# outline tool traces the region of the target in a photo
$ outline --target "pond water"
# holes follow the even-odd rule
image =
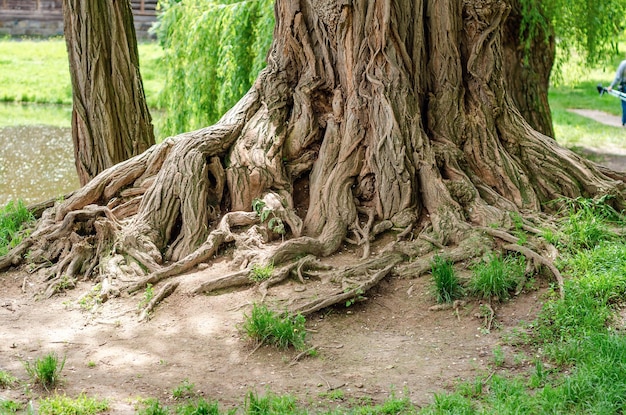
[[[79,188],[79,184],[74,165],[73,154],[73,147],[70,128],[47,125],[20,125],[14,126],[0,127],[0,206],[11,200],[22,199],[28,204],[42,201],[61,196]]]

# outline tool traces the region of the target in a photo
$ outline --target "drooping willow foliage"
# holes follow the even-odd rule
[[[159,126],[162,135],[168,136],[213,124],[245,94],[265,64],[266,54],[271,44],[274,21],[273,0],[162,0],[160,4],[162,11],[155,32],[165,52],[164,67],[166,74],[166,83],[160,98],[161,107],[168,109],[168,113]]]
[[[593,65],[607,61],[607,58],[619,52],[618,47],[618,42],[624,33],[624,25],[626,21],[626,0],[520,0],[523,18],[522,25],[522,35],[527,47],[531,39],[543,32],[547,40],[552,33],[555,37],[557,42],[557,49],[561,60],[570,58],[570,52],[575,52],[583,57],[587,65]]]

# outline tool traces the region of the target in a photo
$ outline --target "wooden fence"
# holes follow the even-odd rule
[[[33,12],[61,12],[62,8],[62,0],[0,0],[0,11]],[[155,16],[157,7],[158,0],[132,0],[131,3],[134,14],[139,15],[150,15]]]
[[[62,0],[0,0],[0,36],[5,34],[21,36],[25,35],[44,36],[57,36],[62,35]],[[138,37],[144,38],[150,37],[149,30],[151,26],[156,20],[158,0],[130,0],[135,20],[135,26]]]

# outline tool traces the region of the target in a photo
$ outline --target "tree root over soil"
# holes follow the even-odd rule
[[[528,273],[545,267],[554,275],[564,296],[562,277],[552,263],[555,249],[537,236],[537,229],[550,221],[550,216],[535,220],[549,201],[560,198],[614,196],[611,200],[618,211],[626,207],[624,174],[612,172],[582,158],[530,127],[508,95],[508,85],[503,73],[502,36],[510,6],[504,1],[422,2],[277,0],[275,34],[266,67],[246,95],[213,126],[171,137],[143,153],[106,170],[64,200],[44,210],[32,233],[0,260],[0,270],[26,264],[41,275],[45,296],[67,288],[79,277],[102,282],[102,299],[135,293],[150,284],[160,284],[211,262],[224,257],[232,264],[231,273],[199,283],[191,293],[202,293],[255,284],[250,278],[254,266],[275,267],[269,279],[255,286],[265,302],[273,286],[292,276],[309,285],[305,278],[321,278],[329,288],[323,298],[290,299],[289,310],[306,314],[337,304],[359,301],[386,276],[415,277],[427,273],[436,254],[462,265],[492,250],[516,252],[529,258]],[[358,251],[361,258],[340,269],[323,260],[347,245]],[[525,219],[522,229],[514,226],[511,212]],[[529,232],[523,246],[512,233]]]

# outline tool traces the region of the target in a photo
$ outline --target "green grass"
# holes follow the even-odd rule
[[[577,199],[566,203],[568,216],[559,231],[568,244],[577,247],[566,252],[559,264],[561,271],[566,277],[564,288],[565,298],[560,298],[557,289],[552,290],[536,320],[529,325],[510,346],[521,345],[523,351],[534,354],[534,364],[521,373],[511,373],[501,366],[504,358],[502,349],[496,348],[493,352],[496,371],[487,378],[461,384],[452,393],[435,395],[435,402],[422,412],[428,414],[481,414],[490,413],[507,414],[511,413],[556,414],[617,414],[626,412],[626,337],[623,333],[626,327],[622,317],[617,312],[625,305],[626,291],[626,240],[622,237],[611,237],[589,238],[590,233],[581,229],[586,226],[608,228],[623,224],[622,217],[607,204],[610,198],[599,200]],[[568,221],[577,220],[582,211],[586,219],[576,226],[570,226]]]
[[[272,275],[274,268],[272,263],[265,265],[254,264],[251,271],[250,275],[250,279],[254,282],[261,282],[269,279]]]
[[[18,380],[17,378],[10,373],[6,371],[2,370],[0,370],[0,388],[9,388],[16,384]]]
[[[551,108],[556,139],[561,145],[571,148],[583,146],[587,147],[604,148],[608,146],[624,147],[623,139],[624,135],[623,128],[607,126],[585,117],[566,111],[570,109],[593,109],[603,111],[617,116],[622,114],[619,100],[609,95],[599,96],[596,87],[599,83],[607,87],[615,76],[615,71],[623,57],[615,56],[610,64],[604,68],[591,69],[578,67],[574,64],[567,64],[564,69],[566,75],[564,80],[561,84],[551,86],[549,93],[549,100]]]
[[[193,397],[195,394],[194,390],[195,384],[191,383],[186,379],[178,385],[173,389],[172,394],[173,399],[181,399]]]
[[[440,256],[436,256],[431,265],[431,273],[434,285],[433,290],[435,298],[438,303],[449,303],[462,296],[463,294],[463,289],[457,276],[452,262]]]
[[[65,41],[61,38],[41,41],[37,40],[12,40],[5,38],[0,41],[0,84],[2,88],[0,95],[0,101],[13,102],[47,103],[60,104],[72,104],[72,92]]]
[[[523,261],[516,257],[508,257],[504,258],[498,255],[492,255],[486,260],[484,260],[472,267],[472,276],[469,281],[467,288],[470,293],[483,299],[494,299],[498,301],[509,299],[509,292],[514,289],[523,276],[524,270],[524,266]]]
[[[70,398],[64,395],[56,395],[44,398],[40,402],[39,413],[42,415],[92,415],[102,413],[109,410],[109,405],[107,400],[89,397],[83,393],[76,398]]]
[[[0,397],[0,414],[4,414],[2,415],[8,414],[17,413],[23,409],[24,405],[19,403],[12,400],[5,400],[4,398]]]
[[[27,208],[23,201],[19,200],[16,202],[10,202],[0,209],[0,256],[6,255],[9,250],[19,244],[23,237],[23,231],[30,223],[34,221],[34,217]]]
[[[47,390],[57,384],[60,378],[60,374],[64,367],[65,363],[65,357],[61,359],[54,353],[51,352],[41,358],[37,358],[34,362],[26,361],[22,361],[25,369],[32,382],[41,385]]]
[[[71,117],[72,91],[66,47],[64,39],[58,38],[39,40],[0,38],[0,111],[0,126],[35,124],[43,124],[64,127],[70,127]],[[161,67],[163,51],[156,42],[139,42],[140,66],[146,98],[154,118],[159,118],[158,96],[164,84],[164,73]],[[36,105],[18,105],[20,104],[38,104]]]
[[[626,218],[612,207],[613,197],[608,195],[596,199],[579,198],[574,199],[557,199],[553,204],[561,206],[560,213],[563,217],[559,222],[559,230],[547,232],[544,236],[551,243],[558,247],[562,254],[573,254],[590,249],[604,242],[614,240],[619,237],[615,230],[626,226]]]
[[[246,394],[243,405],[227,410],[220,410],[218,401],[208,401],[202,398],[194,399],[172,406],[168,406],[153,398],[143,400],[136,412],[139,415],[213,415],[226,414],[233,415],[237,414],[254,415],[302,415],[313,414],[336,415],[389,415],[393,414],[400,415],[416,414],[420,411],[406,398],[397,398],[393,395],[382,403],[377,405],[360,402],[351,402],[345,407],[337,407],[334,399],[330,397],[330,402],[317,402],[314,407],[310,402],[308,406],[298,401],[292,394],[276,394],[269,391],[260,396],[257,392],[251,391]],[[326,403],[333,408],[329,409]]]
[[[291,346],[298,350],[304,349],[306,332],[305,325],[305,318],[301,315],[292,316],[290,315],[282,316],[268,309],[266,306],[254,304],[250,315],[244,314],[244,322],[242,326],[243,332],[249,337],[260,343],[270,344],[283,349],[289,348]]]
[[[71,105],[72,101],[72,91],[66,47],[64,39],[58,38],[39,40],[0,38],[0,84],[2,88],[0,95],[0,101],[9,102],[21,102]],[[160,61],[163,56],[163,51],[156,42],[139,42],[140,66],[148,105],[152,108],[157,107],[157,100],[158,94],[162,87],[164,79],[160,66]]]

